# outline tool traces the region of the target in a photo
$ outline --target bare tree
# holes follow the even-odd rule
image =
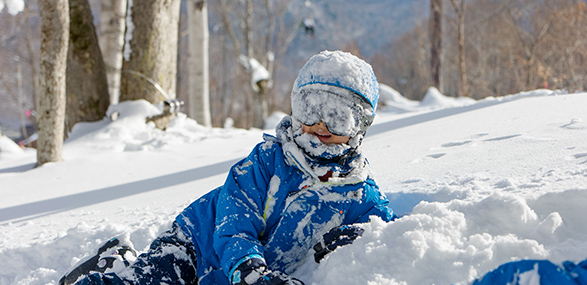
[[[241,125],[245,127],[253,126],[258,128],[262,128],[271,108],[269,104],[269,97],[273,90],[273,78],[276,71],[276,61],[286,50],[289,42],[293,40],[292,36],[297,29],[298,23],[293,28],[284,24],[284,17],[289,1],[250,0],[238,1],[221,0],[218,5],[222,25],[223,33],[228,40],[232,55],[229,66],[233,68],[230,73],[234,83],[239,85],[231,87],[234,92],[238,92],[239,98],[231,99],[230,113],[234,113],[240,107],[242,115]]]
[[[581,90],[587,90],[587,38],[584,36],[587,32],[587,3],[581,1],[567,0],[552,0],[545,3],[547,16],[555,19],[545,38],[545,42],[537,53],[538,53],[545,63],[545,68],[540,69],[539,74],[550,88],[566,89],[570,92]],[[553,52],[552,45],[557,47],[558,53]]]
[[[40,80],[39,132],[37,155],[37,166],[50,162],[62,161],[62,155],[66,101],[66,85],[65,78],[67,62],[67,54],[69,38],[69,8],[67,0],[40,0],[39,3],[42,25],[41,29]]]
[[[209,38],[207,10],[207,5],[205,0],[190,0],[188,3],[188,12],[189,24],[188,23],[189,36],[189,115],[196,120],[199,124],[209,127],[212,125],[211,121],[209,91],[209,72],[208,68],[209,62],[209,51],[208,53]]]
[[[431,13],[430,24],[430,39],[431,43],[430,50],[431,58],[430,56],[431,78],[431,85],[435,87],[442,92],[441,71],[442,38],[442,0],[430,0],[430,9]]]
[[[120,101],[144,99],[152,103],[158,103],[166,99],[175,98],[177,62],[178,31],[180,0],[142,0],[140,1],[133,1],[128,10],[131,21],[127,23],[127,33],[132,34],[129,41],[125,43],[120,92]]]
[[[105,67],[100,50],[90,7],[88,0],[69,0],[70,30],[70,37],[68,53],[68,58],[66,78],[67,94],[67,103],[65,125],[66,132],[70,131],[77,122],[89,122],[103,119],[110,103],[110,98],[108,92],[108,86]]]
[[[536,54],[540,44],[542,44],[547,33],[551,26],[552,18],[540,19],[542,18],[535,18],[531,11],[535,9],[534,5],[538,3],[532,3],[521,7],[511,7],[508,9],[509,19],[512,23],[518,41],[518,45],[521,50],[520,58],[522,68],[518,68],[516,74],[518,81],[518,90],[524,90],[530,88],[536,88],[538,84],[535,84],[537,67],[538,64]],[[530,23],[529,27],[527,23]]]
[[[106,69],[111,104],[118,103],[120,88],[120,80],[122,64],[122,54],[124,42],[125,20],[127,5],[127,0],[101,0],[101,7],[100,21],[101,25],[99,40],[101,50]]]
[[[465,0],[459,0],[457,4],[457,0],[451,0],[451,3],[455,12],[457,15],[457,22],[459,54],[459,71],[460,75],[459,96],[468,96],[468,88],[466,65],[465,37]]]
[[[0,102],[0,113],[7,115],[11,113],[20,117],[21,123],[21,132],[24,137],[27,137],[33,133],[27,133],[27,126],[33,125],[36,126],[36,112],[38,108],[38,50],[36,45],[39,41],[40,35],[40,27],[35,24],[40,23],[38,13],[32,10],[28,5],[24,7],[23,11],[15,15],[4,17],[3,15],[0,25],[3,30],[0,34],[0,64],[3,68],[0,72]],[[3,98],[5,94],[9,98]],[[29,116],[25,117],[26,112]],[[6,22],[11,23],[8,26]],[[35,23],[33,26],[31,22]]]

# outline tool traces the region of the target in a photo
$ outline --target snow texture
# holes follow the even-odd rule
[[[24,1],[22,0],[0,0],[0,12],[2,11],[4,7],[6,7],[9,14],[13,16],[23,11],[24,9]]]
[[[259,91],[258,83],[264,80],[269,80],[270,76],[269,71],[260,63],[254,58],[249,58],[246,56],[241,54],[239,57],[239,61],[251,75],[251,85],[255,91]]]
[[[304,124],[310,126],[317,124],[321,121],[324,122],[330,132],[340,136],[348,136],[353,137],[362,130],[364,131],[366,127],[362,125],[364,121],[369,119],[374,114],[368,105],[354,93],[348,90],[328,85],[320,84],[312,84],[301,90],[292,94],[292,116]]]
[[[436,106],[410,103],[396,112],[389,110],[380,111],[362,145],[381,190],[390,200],[391,207],[403,217],[389,224],[376,219],[365,227],[365,233],[352,244],[330,254],[319,264],[314,263],[312,252],[308,253],[307,260],[293,275],[308,284],[449,284],[470,281],[506,262],[523,259],[548,259],[558,264],[566,259],[576,262],[587,258],[587,206],[587,126],[585,115],[587,93],[564,95],[548,90],[536,90],[503,97],[487,99],[449,107],[452,98],[436,96]],[[174,217],[189,203],[224,182],[230,166],[249,153],[253,146],[262,140],[260,130],[216,129],[205,128],[182,115],[173,121],[167,132],[158,131],[153,125],[144,123],[144,118],[159,110],[143,101],[121,103],[110,108],[120,113],[120,119],[77,124],[64,146],[64,161],[35,168],[36,152],[28,148],[21,152],[0,153],[0,284],[54,284],[77,261],[95,252],[100,244],[115,236],[128,240],[139,252],[144,251],[158,234],[169,228]],[[519,276],[531,284],[538,279],[532,272]]]
[[[24,151],[20,146],[6,136],[0,136],[0,153],[7,154],[19,153],[23,153]]]
[[[349,53],[338,51],[324,51],[309,59],[299,72],[292,89],[292,94],[298,93],[300,89],[315,84],[322,84],[334,86],[349,90],[360,95],[368,101],[374,111],[377,109],[377,104],[379,96],[379,84],[376,79],[371,66],[367,63],[353,55]]]

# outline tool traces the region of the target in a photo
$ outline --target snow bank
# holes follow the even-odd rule
[[[9,138],[5,136],[0,136],[0,155],[2,154],[21,153],[25,151],[17,144]]]
[[[367,137],[362,145],[381,189],[401,218],[389,225],[376,219],[366,226],[365,234],[353,244],[331,253],[319,264],[314,263],[312,253],[295,275],[308,284],[448,284],[468,281],[508,261],[529,258],[578,261],[587,258],[587,229],[583,218],[587,216],[587,126],[584,109],[587,104],[587,93],[562,95],[546,90],[537,90],[504,97],[481,100],[470,105],[402,114],[379,112],[378,133]],[[121,114],[119,120],[76,125],[64,148],[65,161],[33,169],[35,154],[27,151],[9,156],[0,155],[0,260],[0,284],[54,284],[71,265],[93,252],[107,239],[116,235],[133,244],[137,250],[144,252],[152,239],[169,226],[172,220],[186,205],[224,181],[226,171],[238,159],[246,155],[261,138],[261,132],[232,129],[208,129],[183,116],[178,117],[166,133],[144,123],[144,117],[157,112],[157,108],[139,101],[112,107]]]
[[[22,0],[0,0],[0,12],[2,11],[6,4],[7,11],[9,14],[13,16],[24,10],[24,1]]]
[[[475,100],[467,97],[462,97],[456,98],[448,97],[440,93],[440,91],[434,87],[430,87],[426,93],[420,104],[423,107],[427,107],[431,109],[439,109],[444,108],[457,107],[469,105],[475,103]]]
[[[380,96],[384,106],[383,110],[387,112],[402,114],[401,113],[421,111],[427,111],[466,106],[474,104],[478,101],[465,97],[454,98],[446,96],[440,93],[440,91],[434,87],[430,87],[427,91],[422,101],[414,101],[406,98],[394,89],[384,84],[380,84]]]

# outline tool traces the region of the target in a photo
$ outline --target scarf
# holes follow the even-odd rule
[[[312,178],[313,182],[327,182],[330,184],[352,184],[364,181],[370,176],[370,170],[369,165],[366,159],[362,154],[362,149],[359,147],[363,136],[360,134],[350,139],[347,144],[327,144],[323,143],[315,136],[302,132],[302,124],[289,116],[285,116],[276,128],[276,136],[278,141],[282,146],[286,163],[299,169],[306,175]]]

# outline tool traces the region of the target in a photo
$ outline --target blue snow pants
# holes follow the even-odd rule
[[[577,264],[567,261],[563,262],[561,267],[547,260],[521,260],[507,263],[488,273],[480,279],[474,281],[472,285],[507,285],[531,284],[550,285],[587,285],[587,259]]]
[[[196,259],[196,250],[193,244],[185,235],[176,222],[174,222],[171,230],[164,232],[151,243],[150,248],[146,253],[141,254],[133,264],[117,275],[113,273],[101,274],[103,273],[93,273],[76,282],[76,285],[108,285],[131,284],[198,284],[195,261]]]

